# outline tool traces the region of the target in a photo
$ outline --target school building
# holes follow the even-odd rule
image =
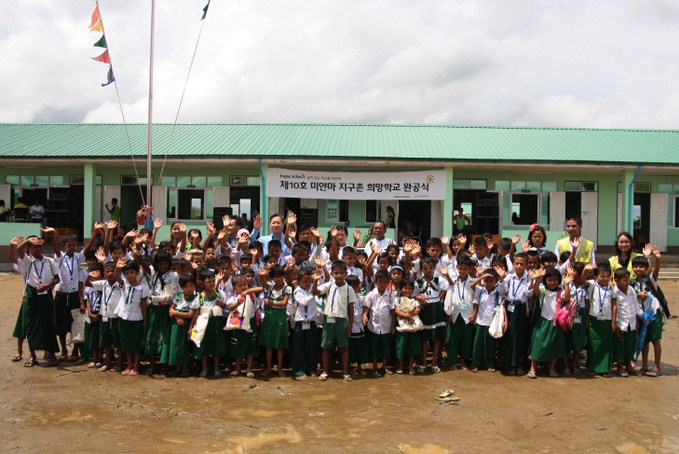
[[[168,151],[172,124],[156,124],[153,128],[153,170],[152,175],[154,216],[166,221],[158,238],[169,236],[169,225],[174,219],[202,229],[214,214],[229,213],[265,216],[264,230],[268,229],[268,215],[294,210],[301,222],[315,224],[322,233],[340,222],[365,230],[375,219],[387,219],[387,206],[392,208],[395,217],[387,236],[396,239],[398,229],[408,227],[420,239],[452,234],[454,210],[461,207],[470,219],[469,234],[489,233],[509,237],[518,232],[525,238],[533,222],[546,227],[550,248],[564,233],[565,216],[579,213],[583,219],[583,236],[595,242],[598,253],[609,253],[619,231],[632,231],[638,243],[650,242],[665,251],[679,253],[679,131],[403,125],[281,124],[178,124]],[[28,206],[38,199],[47,211],[45,224],[88,238],[94,222],[111,219],[104,205],[117,197],[124,223],[134,222],[146,191],[146,124],[127,125],[139,178],[136,174],[123,124],[0,124],[0,196],[11,209],[22,196]],[[10,222],[0,224],[0,244],[4,250],[13,236],[39,233],[39,224]],[[167,151],[167,159],[161,176],[161,168]]]

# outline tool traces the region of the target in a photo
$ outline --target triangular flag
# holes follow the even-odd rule
[[[105,35],[101,35],[103,36],[94,44],[94,48],[95,47],[107,48],[106,39],[105,40]]]
[[[102,21],[100,19],[91,29],[91,31],[98,31],[104,33]]]
[[[95,9],[92,14],[91,21],[89,28],[92,29],[101,18],[99,13],[98,6],[98,4],[95,8]]]
[[[108,64],[112,63],[110,61],[108,50],[107,50],[97,57],[92,57],[93,60],[107,64]]]
[[[201,20],[204,20],[206,16],[210,3],[210,0],[208,0],[208,2],[204,8],[203,9],[203,14],[201,18]]]
[[[114,75],[112,69],[112,64],[109,68],[109,70],[107,76],[107,82],[103,84],[100,85],[103,87],[104,87],[110,84],[115,81]]]

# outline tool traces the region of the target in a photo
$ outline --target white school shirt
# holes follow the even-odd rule
[[[149,303],[150,305],[159,306],[167,306],[171,305],[174,298],[180,290],[178,282],[179,278],[178,274],[172,271],[169,271],[162,276],[163,281],[165,285],[163,291],[160,274],[156,271],[154,271],[151,280]]]
[[[42,260],[39,260],[34,257],[25,254],[24,257],[19,259],[23,266],[27,271],[27,284],[35,289],[41,285],[52,283],[54,276],[59,276],[59,270],[56,261],[50,257],[42,256]]]
[[[60,282],[56,285],[55,290],[58,292],[62,292],[73,293],[78,291],[80,279],[80,265],[85,259],[83,252],[76,252],[72,257],[68,257],[64,252],[58,257],[55,256],[59,270]]]
[[[620,291],[618,285],[614,289],[614,298],[616,299],[617,307],[617,313],[616,322],[619,328],[623,331],[627,331],[628,327],[632,331],[637,330],[637,316],[643,315],[643,312],[636,295],[634,288],[630,285],[624,293]]]
[[[207,308],[211,309],[218,305],[216,303],[218,300],[225,305],[228,300],[223,293],[219,292],[220,291],[215,290],[215,294],[209,297],[203,296],[204,295],[199,293],[200,307]],[[227,310],[223,312],[228,312],[228,307]],[[208,300],[204,298],[211,298]]]
[[[352,334],[362,333],[364,332],[363,317],[363,298],[357,294],[356,297],[356,301],[354,304],[354,315],[352,327]]]
[[[524,270],[524,274],[520,279],[514,273],[506,278],[503,282],[506,288],[507,293],[506,300],[509,302],[513,302],[518,301],[522,303],[526,303],[533,292],[529,290],[530,276]]]
[[[577,309],[584,308],[586,305],[587,294],[587,290],[581,285],[576,287],[576,286],[572,281],[569,285],[569,289],[571,301],[575,301]]]
[[[223,300],[227,301],[236,294],[233,288],[232,281],[232,276],[230,276],[225,285],[221,280],[216,283],[216,290],[220,292],[223,296]],[[229,313],[228,306],[223,312],[223,317],[228,317]]]
[[[646,300],[641,299],[643,298],[638,298],[642,306],[644,311],[648,309],[650,304],[650,309],[654,314],[661,308],[659,300],[653,296],[648,285],[645,281],[638,281],[634,286],[636,293],[640,293],[645,291],[648,295]],[[657,282],[652,273],[647,275],[649,281],[657,288],[658,286]]]
[[[501,295],[497,286],[489,295],[483,284],[479,284],[475,291],[475,298],[474,302],[479,306],[476,321],[477,325],[482,326],[490,326],[493,318],[496,305],[496,301],[498,306],[504,304],[504,299]]]
[[[376,334],[386,334],[391,332],[392,325],[393,321],[392,316],[392,312],[395,308],[395,297],[391,291],[387,290],[380,296],[379,291],[376,287],[369,293],[363,301],[364,307],[368,307],[370,311],[369,319],[366,325],[370,331]]]
[[[352,287],[345,282],[341,286],[337,286],[335,282],[328,282],[317,287],[317,290],[322,294],[327,294],[327,297],[323,313],[328,317],[344,318],[348,320],[348,304],[356,302],[356,295]]]
[[[445,310],[446,314],[451,316],[454,324],[459,316],[462,316],[467,325],[472,314],[473,314],[475,293],[471,286],[473,279],[468,276],[465,280],[461,282],[457,278],[455,284],[447,291],[445,302]]]
[[[443,256],[438,259],[434,266],[434,277],[445,278],[438,270],[439,267],[449,268],[452,262],[447,256]],[[420,267],[421,258],[412,262],[411,273],[415,273],[418,279],[422,279],[424,275]]]
[[[86,287],[84,290],[84,298],[85,302],[90,308],[91,314],[100,314],[101,306],[101,293],[96,291],[93,287]],[[84,321],[89,324],[91,323],[91,319],[87,316]]]
[[[557,301],[560,297],[561,289],[557,287],[557,290],[553,291],[545,287],[545,285],[541,283],[539,287],[541,294],[538,296],[541,300],[541,317],[547,320],[553,321],[558,304]]]
[[[484,257],[483,259],[479,259],[476,254],[473,254],[472,258],[476,259],[482,266],[484,269],[489,268],[491,267],[493,258],[494,258],[495,254],[491,253],[489,257]]]
[[[187,312],[190,310],[196,310],[200,309],[200,298],[196,293],[191,297],[187,300],[185,297],[183,292],[181,292],[175,296],[172,303],[175,305],[175,310],[179,312]]]
[[[125,280],[116,314],[122,319],[128,321],[140,321],[145,320],[141,308],[141,303],[142,299],[148,299],[149,291],[147,286],[142,284],[132,287],[128,281]]]
[[[430,304],[441,302],[440,295],[441,292],[448,291],[450,287],[447,279],[440,277],[434,276],[431,281],[426,281],[422,279],[417,280],[415,284],[415,290],[412,296],[424,296]]]
[[[294,322],[315,321],[318,316],[318,312],[314,295],[311,292],[311,286],[308,291],[304,289],[299,285],[294,291],[292,297],[294,304]]]
[[[612,320],[612,302],[614,290],[609,284],[605,288],[600,286],[595,280],[589,280],[588,294],[588,298],[590,302],[590,316],[595,317],[599,320]]]
[[[101,294],[101,306],[100,313],[103,317],[118,318],[117,311],[120,302],[122,287],[119,282],[115,281],[111,286],[107,280],[100,280],[91,282],[91,284],[93,289]]]

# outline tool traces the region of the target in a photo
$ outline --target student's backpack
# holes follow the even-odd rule
[[[652,295],[657,299],[666,318],[670,318],[671,314],[669,308],[668,303],[662,291],[659,286],[654,285],[650,278],[645,281],[645,282]],[[633,285],[640,281],[634,279],[630,285]]]

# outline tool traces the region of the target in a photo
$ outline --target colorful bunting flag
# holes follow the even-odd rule
[[[94,12],[92,14],[91,22],[88,28],[92,29],[101,19],[100,14],[98,8],[98,4],[95,8]]]
[[[105,50],[102,54],[97,57],[92,57],[93,60],[107,64],[111,64],[109,56],[108,50]]]
[[[210,0],[208,0],[208,2],[204,8],[203,9],[203,14],[201,18],[201,20],[204,20],[207,14],[210,3]]]
[[[100,20],[91,28],[91,32],[92,31],[104,32],[103,27],[102,21]]]
[[[114,82],[115,80],[112,68],[112,64],[109,68],[109,70],[107,76],[107,82],[100,85],[103,87],[104,87]]]
[[[105,35],[101,35],[103,36],[94,44],[94,48],[95,47],[107,48],[106,39],[105,40]]]

